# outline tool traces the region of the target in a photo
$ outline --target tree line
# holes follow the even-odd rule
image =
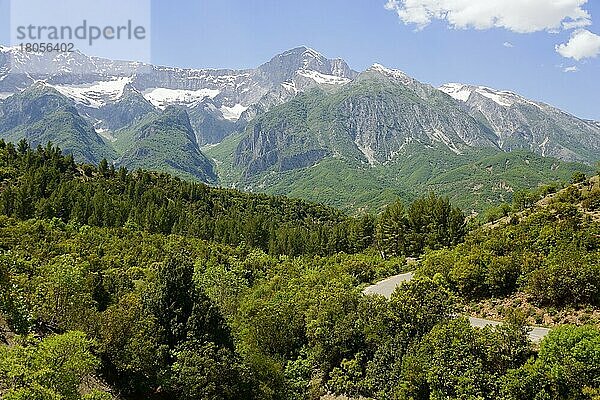
[[[427,248],[434,249],[459,243],[465,234],[464,215],[445,198],[440,198],[432,194],[416,201],[405,211],[401,202],[391,205],[378,217],[369,214],[352,218],[333,208],[294,199],[247,193],[227,189],[213,188],[203,184],[182,180],[165,174],[140,170],[131,172],[122,167],[117,170],[104,160],[97,166],[76,164],[70,155],[63,155],[59,149],[51,145],[31,149],[24,140],[16,146],[0,140],[0,177],[2,184],[0,195],[0,213],[20,219],[38,218],[43,219],[58,218],[67,223],[104,227],[126,227],[155,233],[184,235],[235,246],[242,244],[262,249],[271,254],[283,254],[294,256],[306,254],[329,255],[340,252],[355,253],[371,248],[379,249],[383,257],[401,255],[419,255]]]

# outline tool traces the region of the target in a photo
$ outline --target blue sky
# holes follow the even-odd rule
[[[405,9],[403,0],[305,0],[301,1],[265,0],[153,0],[152,5],[152,61],[157,64],[187,67],[215,67],[238,68],[254,67],[270,59],[273,55],[299,45],[307,45],[330,57],[343,57],[352,68],[361,71],[376,62],[402,70],[421,81],[437,85],[448,82],[462,82],[512,90],[531,98],[544,101],[584,118],[600,120],[600,57],[575,60],[559,54],[555,47],[569,42],[571,36],[577,32],[600,34],[600,0],[469,0],[473,4],[485,2],[485,9],[464,8],[468,0],[439,0],[440,9],[431,9],[437,0],[422,0],[423,8]],[[562,51],[565,55],[580,58],[589,48],[573,42],[573,51]],[[572,22],[575,27],[550,27],[553,21]],[[7,42],[8,30],[4,22],[0,38],[3,43]],[[567,4],[567,8],[552,10],[547,3]],[[8,0],[0,0],[0,12],[5,11]],[[588,16],[576,15],[572,10],[588,12]],[[563,72],[568,67],[577,67],[577,72]],[[411,0],[413,5],[420,0]]]

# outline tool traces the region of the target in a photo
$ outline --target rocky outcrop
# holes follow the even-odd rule
[[[592,163],[600,159],[600,126],[596,123],[580,119],[544,103],[529,100],[512,92],[495,90],[487,87],[456,84],[446,84],[439,89],[468,107],[471,115],[482,118],[495,135],[495,140],[499,147],[505,151],[525,150],[548,157],[555,157],[564,161],[574,161]]]

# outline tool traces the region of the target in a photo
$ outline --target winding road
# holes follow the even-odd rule
[[[363,290],[363,294],[368,295],[376,294],[381,295],[389,299],[396,288],[398,286],[403,282],[409,282],[414,276],[414,272],[409,272],[390,277],[368,287]],[[529,327],[529,339],[533,342],[540,342],[551,330],[547,328],[537,327]],[[501,322],[479,318],[469,317],[469,319],[471,326],[482,328],[486,326],[496,326],[502,324]]]

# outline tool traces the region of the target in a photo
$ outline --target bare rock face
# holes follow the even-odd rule
[[[114,125],[109,114],[114,110],[113,104],[119,102],[126,92],[137,91],[154,107],[163,109],[171,105],[182,105],[192,108],[201,107],[190,114],[194,126],[212,126],[223,133],[213,134],[205,130],[199,136],[204,144],[217,143],[239,126],[226,122],[247,122],[256,115],[291,99],[299,92],[320,85],[338,85],[347,83],[357,75],[342,59],[329,60],[315,50],[305,47],[298,47],[276,56],[268,62],[254,69],[242,70],[218,69],[188,69],[157,66],[134,62],[115,61],[86,56],[78,52],[60,55],[25,53],[16,48],[1,47],[0,52],[0,100],[31,86],[37,80],[43,80],[74,101],[83,114],[90,114],[101,129],[113,130]],[[29,70],[35,70],[37,74],[29,74]]]
[[[293,100],[274,109],[252,122],[236,151],[236,165],[246,169],[246,176],[270,170],[283,171],[283,160],[295,160],[291,163],[285,163],[287,169],[305,168],[326,157],[335,156],[357,161],[364,164],[381,165],[394,161],[409,144],[418,144],[431,147],[439,143],[455,154],[460,154],[467,146],[496,147],[493,134],[487,126],[479,122],[453,100],[433,87],[419,83],[400,72],[375,66],[355,77],[353,81],[332,91],[315,91],[300,95]]]
[[[597,122],[582,120],[549,105],[543,103],[532,101],[509,91],[500,91],[485,87],[456,84],[446,84],[439,89],[467,106],[473,116],[481,115],[494,133],[498,146],[505,151],[525,150],[545,156],[558,158],[564,161],[576,161],[590,163],[597,161],[600,155],[600,126]]]

